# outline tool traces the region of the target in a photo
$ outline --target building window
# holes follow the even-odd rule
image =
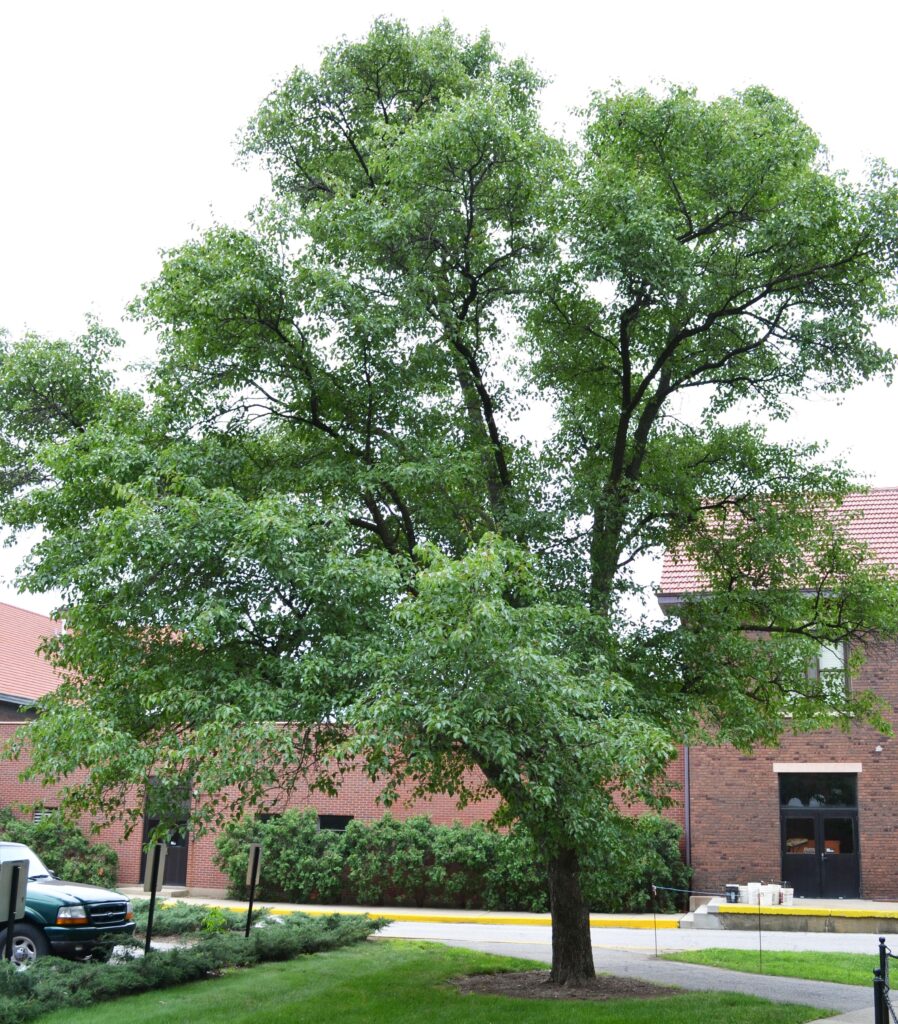
[[[33,809],[32,819],[33,823],[37,823],[46,818],[50,817],[57,809],[56,807],[40,806]]]
[[[324,830],[345,831],[347,824],[355,817],[351,815],[323,814],[318,816],[319,829]]]
[[[779,774],[780,796],[781,806],[790,808],[801,807],[807,808],[830,807],[857,807],[857,776],[853,774],[816,774],[803,772]]]
[[[848,682],[846,670],[846,656],[845,645],[840,643],[833,645],[821,645],[817,655],[810,663],[807,674],[809,679],[819,684],[823,693],[833,692],[838,693],[844,692]]]
[[[857,853],[854,832],[855,820],[850,817],[826,817],[823,822],[823,831],[824,853],[829,854],[853,854]]]
[[[813,817],[806,818],[790,816],[786,818],[784,834],[785,852],[789,854],[816,854],[815,837],[815,821]]]

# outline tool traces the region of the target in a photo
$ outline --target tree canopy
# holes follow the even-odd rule
[[[6,523],[44,530],[20,576],[28,590],[61,589],[65,631],[48,645],[66,680],[29,730],[37,771],[52,780],[85,765],[91,779],[69,795],[75,806],[123,811],[132,786],[190,778],[198,827],[301,776],[332,789],[348,764],[364,763],[394,797],[400,782],[470,800],[492,790],[533,835],[548,867],[555,926],[553,977],[561,983],[593,970],[577,881],[578,852],[610,840],[622,800],[664,801],[664,768],[680,742],[702,738],[749,747],[795,729],[878,714],[872,695],[809,679],[805,666],[820,646],[895,630],[898,602],[889,574],[843,534],[835,511],[855,481],[811,444],[774,444],[760,425],[765,416],[788,418],[791,399],[817,391],[837,393],[892,369],[893,357],[875,339],[876,322],[894,318],[898,191],[893,171],[875,163],[861,184],[831,170],[819,140],[788,103],[759,86],[707,103],[688,88],[595,94],[574,144],[553,137],[539,121],[540,77],[523,61],[506,59],[486,35],[466,40],[446,24],[415,33],[399,22],[377,21],[367,38],[328,49],[317,74],[298,69],[265,100],[242,137],[244,157],[266,164],[273,184],[245,231],[218,225],[166,255],[160,276],[144,288],[131,312],[159,337],[159,357],[140,389],[127,390],[107,368],[117,339],[96,325],[72,344],[33,338],[6,344],[0,364],[0,451]],[[637,559],[665,547],[697,561],[708,591],[662,622],[628,612]]]

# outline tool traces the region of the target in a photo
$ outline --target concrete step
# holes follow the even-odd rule
[[[704,903],[696,908],[680,920],[680,928],[707,929],[719,929],[721,926],[718,919],[718,915],[710,910],[711,903]]]
[[[168,886],[162,888],[157,894],[157,899],[171,900],[184,898],[189,896],[189,889],[181,886]],[[141,885],[120,885],[116,887],[116,891],[133,899],[149,899],[150,893],[146,892]]]

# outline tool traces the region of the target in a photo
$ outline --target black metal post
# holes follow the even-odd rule
[[[13,943],[16,906],[17,902],[20,866],[16,865],[12,868],[11,875],[11,881],[9,895],[9,903],[8,916],[6,928],[6,939],[4,955],[6,960],[11,961],[13,953]]]
[[[654,938],[655,958],[658,957],[657,919],[657,905],[658,899],[656,886],[652,884],[651,889],[652,900],[653,920]]]
[[[882,973],[881,969],[877,968],[873,970],[874,1016],[874,1024],[885,1024],[883,1009],[884,997],[884,987]]]
[[[151,941],[156,900],[160,857],[160,847],[157,843],[151,852],[151,885],[150,904],[148,912],[147,930],[145,944],[145,955],[149,954],[151,947]]]
[[[259,844],[253,844],[250,855],[251,859],[250,870],[249,899],[248,910],[245,928],[245,937],[249,937],[251,925],[254,900],[258,871],[259,860],[261,852],[261,848]]]
[[[758,897],[758,940],[759,944],[758,948],[759,954],[759,973],[763,973],[762,960],[762,923],[761,900],[761,894],[759,890]]]

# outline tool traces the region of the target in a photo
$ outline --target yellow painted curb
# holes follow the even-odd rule
[[[475,916],[449,913],[403,912],[380,913],[368,911],[362,914],[370,918],[384,918],[395,921],[414,922],[487,924],[488,925],[551,926],[551,919],[544,916],[506,916],[501,918],[490,916]],[[607,918],[590,916],[590,924],[591,928],[664,929],[677,929],[680,921],[667,918],[655,922],[650,918]],[[274,915],[289,915],[295,913],[303,913],[309,916],[327,916],[333,914],[355,915],[358,911],[347,909],[308,909],[300,911],[288,910],[281,908],[266,908]],[[244,910],[246,908],[222,905],[221,909]]]
[[[496,925],[537,926],[551,927],[551,919],[544,917],[514,917],[468,916],[449,914],[405,913],[392,913],[386,914],[368,913],[369,917],[386,917],[390,920],[410,922],[457,923]],[[590,927],[599,928],[652,929],[656,925],[651,919],[637,918],[626,918],[614,919],[590,917]],[[675,920],[663,919],[657,922],[657,929],[677,929],[679,922]]]
[[[811,908],[772,906],[730,905],[721,904],[715,909],[720,914],[751,914],[757,916],[759,912],[763,915],[780,916],[795,916],[834,917],[860,919],[898,919],[898,911],[892,910],[847,909],[833,908]]]
[[[645,929],[679,929],[679,919],[673,920],[665,918],[657,921],[640,917],[641,918],[611,919],[590,917],[590,928],[610,928]]]

